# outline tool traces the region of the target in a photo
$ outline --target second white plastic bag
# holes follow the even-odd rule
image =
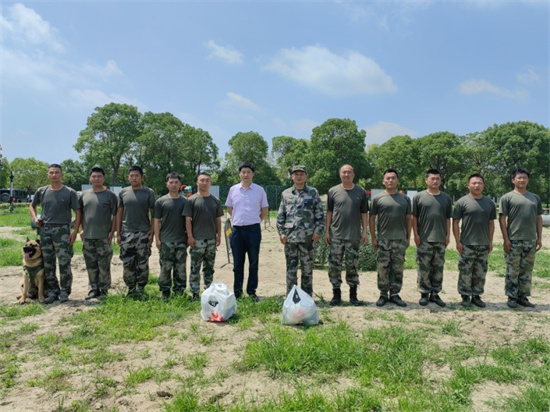
[[[318,311],[313,298],[296,285],[294,285],[283,304],[282,323],[288,325],[295,325],[300,324],[311,325],[315,325],[319,323],[319,318]]]

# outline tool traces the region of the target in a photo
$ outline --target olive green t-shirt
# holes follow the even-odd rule
[[[407,240],[407,215],[411,215],[411,201],[407,196],[400,193],[390,194],[382,192],[373,197],[371,205],[370,215],[377,215],[377,238],[384,240]]]
[[[445,193],[441,192],[437,195],[432,195],[425,190],[418,193],[413,200],[413,214],[417,219],[417,230],[422,242],[430,242],[445,243],[447,234],[447,219],[451,219],[452,207],[452,202],[449,196]]]
[[[84,230],[84,239],[107,239],[111,230],[113,220],[117,212],[117,195],[108,189],[98,192],[94,192],[92,188],[83,192],[79,200],[80,205],[82,212],[82,222]]]
[[[352,189],[348,190],[344,189],[340,184],[329,189],[327,200],[327,211],[332,213],[332,217],[330,231],[330,236],[334,238],[346,240],[360,240],[362,236],[361,231],[361,214],[368,213],[369,209],[367,196],[365,190],[356,184]]]
[[[70,225],[72,218],[71,210],[75,211],[80,209],[78,198],[76,191],[66,186],[62,186],[60,189],[54,190],[49,185],[40,188],[37,190],[32,202],[32,206],[36,208],[40,204],[42,208],[41,217],[43,220],[44,224],[61,225]]]
[[[223,216],[223,210],[220,201],[215,196],[211,195],[204,197],[194,193],[188,200],[183,212],[184,216],[192,218],[192,222],[193,238],[200,240],[216,239],[217,230],[216,219]]]
[[[149,211],[154,208],[155,198],[154,192],[151,188],[144,187],[135,190],[130,186],[129,186],[122,189],[119,194],[118,201],[118,207],[123,209],[122,223],[121,232],[149,232],[151,228],[149,216]]]
[[[500,202],[499,213],[507,216],[507,232],[510,240],[537,240],[536,226],[537,216],[542,214],[542,204],[539,196],[530,192],[524,194],[520,194],[512,191],[501,197]]]
[[[187,199],[183,197],[172,198],[167,194],[157,200],[154,207],[153,217],[160,220],[160,239],[162,243],[177,242],[187,242],[187,234],[185,224],[185,217],[181,215],[187,203]]]
[[[489,221],[496,219],[496,207],[494,202],[487,197],[483,196],[479,199],[475,199],[469,195],[465,195],[456,202],[453,214],[453,220],[461,220],[460,242],[464,245],[470,245],[487,246],[490,244],[489,231]]]

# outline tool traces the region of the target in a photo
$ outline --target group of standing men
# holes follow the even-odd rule
[[[341,288],[341,273],[343,260],[346,267],[346,281],[350,289],[350,304],[359,305],[357,290],[359,279],[357,271],[360,245],[367,243],[367,219],[373,248],[377,254],[377,280],[380,296],[376,303],[379,307],[391,302],[401,307],[408,306],[399,295],[402,288],[405,253],[410,244],[411,230],[416,244],[417,280],[420,297],[419,304],[426,307],[430,301],[441,307],[447,306],[438,293],[442,291],[445,251],[450,241],[452,216],[453,220],[452,229],[460,256],[458,266],[459,271],[458,290],[462,298],[462,306],[467,307],[472,304],[482,308],[486,306],[482,299],[488,265],[488,254],[493,250],[494,221],[496,217],[496,206],[492,200],[483,195],[484,179],[479,173],[468,177],[468,194],[458,200],[453,211],[451,198],[441,190],[441,173],[435,169],[428,170],[425,176],[426,190],[419,192],[412,201],[398,190],[399,176],[396,170],[388,169],[384,172],[382,183],[386,189],[372,198],[370,214],[365,190],[352,182],[355,175],[352,165],[343,165],[339,172],[341,183],[328,191],[325,240],[330,245],[329,264],[329,277],[333,290],[332,306],[342,303]],[[526,169],[516,169],[510,178],[515,189],[501,198],[499,222],[504,241],[504,252],[507,265],[505,291],[510,309],[518,306],[535,307],[529,300],[535,254],[542,246],[542,204],[539,196],[526,191],[530,175]],[[317,191],[312,187],[306,186],[307,174],[304,166],[291,168],[291,175],[294,185],[283,192],[277,220],[277,226],[281,241],[285,246],[287,265],[287,293],[297,281],[296,275],[299,261],[302,265],[302,289],[312,295],[313,246],[323,228],[322,206]]]
[[[470,175],[468,182],[469,193],[457,201],[453,212],[451,198],[440,190],[441,174],[435,169],[428,170],[425,179],[427,189],[417,194],[412,201],[398,190],[399,178],[397,171],[387,168],[382,179],[385,190],[373,197],[370,212],[366,191],[354,183],[355,172],[351,165],[343,165],[339,171],[341,183],[328,190],[326,224],[321,199],[316,189],[306,185],[308,171],[300,164],[289,171],[294,185],[283,192],[277,218],[277,229],[285,251],[287,294],[298,281],[298,266],[302,269],[301,288],[313,296],[313,265],[314,247],[326,226],[325,240],[329,247],[329,278],[333,291],[331,305],[341,305],[342,263],[345,262],[350,304],[361,305],[357,296],[359,248],[366,243],[369,228],[373,249],[377,251],[379,300],[375,304],[382,307],[389,301],[403,308],[407,305],[399,296],[403,282],[403,266],[412,230],[417,250],[419,305],[426,306],[430,301],[442,307],[447,306],[438,294],[442,289],[445,252],[450,240],[452,215],[452,229],[460,255],[458,289],[464,306],[486,307],[481,298],[484,290],[488,256],[492,249],[496,208],[494,202],[483,195],[484,179],[480,174]],[[89,175],[92,188],[83,192],[79,199],[74,190],[62,184],[63,173],[60,164],[51,164],[48,170],[49,185],[39,188],[30,207],[30,213],[40,231],[48,293],[44,303],[66,302],[71,292],[73,244],[82,226],[83,252],[89,278],[88,299],[104,297],[111,285],[110,263],[113,253],[111,244],[116,232],[123,268],[123,278],[130,296],[141,297],[148,280],[148,262],[154,240],[159,251],[161,268],[159,287],[164,298],[183,294],[186,288],[186,248],[190,246],[191,268],[189,283],[192,299],[198,299],[200,291],[200,272],[202,266],[205,288],[213,282],[216,247],[220,245],[222,207],[220,201],[210,193],[211,179],[208,173],[200,173],[196,180],[198,192],[187,199],[180,196],[181,177],[176,173],[166,175],[167,194],[156,200],[153,190],[143,186],[144,174],[140,166],[131,166],[128,175],[130,186],[123,188],[118,196],[104,187],[105,173],[100,167],[93,167]],[[535,254],[542,246],[542,204],[539,196],[527,191],[529,172],[518,168],[512,175],[514,190],[501,197],[499,223],[503,234],[505,259],[507,264],[505,289],[509,307],[534,306],[529,300]],[[234,268],[234,291],[236,298],[243,295],[245,259],[248,255],[249,271],[245,293],[256,302],[257,296],[261,224],[268,214],[267,196],[263,188],[252,182],[255,171],[253,164],[244,163],[239,166],[240,183],[231,187],[226,203],[233,224],[230,239]],[[75,227],[71,233],[71,211],[75,212]],[[60,266],[60,282],[56,276],[56,256]],[[42,216],[37,215],[37,206],[42,205]]]
[[[82,227],[83,252],[89,279],[89,292],[86,299],[101,298],[106,295],[111,283],[112,240],[116,232],[116,240],[120,248],[120,258],[123,264],[123,279],[127,287],[129,296],[140,298],[148,281],[149,269],[148,263],[154,239],[159,250],[161,271],[159,278],[159,286],[164,298],[169,298],[172,290],[176,294],[183,294],[186,287],[186,269],[187,247],[190,246],[191,270],[189,281],[192,299],[198,299],[200,290],[200,274],[202,266],[205,286],[209,286],[213,279],[216,248],[220,244],[222,207],[218,199],[210,194],[210,174],[201,172],[197,177],[198,192],[187,199],[180,196],[181,178],[176,172],[168,174],[165,181],[169,193],[156,200],[153,190],[143,186],[144,174],[140,166],[132,166],[129,170],[128,178],[131,185],[121,190],[118,197],[104,186],[105,171],[98,167],[91,168],[89,178],[92,188],[83,192],[79,198],[74,190],[62,184],[63,173],[60,164],[51,164],[48,169],[49,185],[39,188],[29,208],[31,216],[39,230],[44,260],[45,278],[49,293],[43,302],[52,303],[58,299],[63,303],[68,301],[72,285],[71,261],[74,241]],[[60,282],[56,276],[56,256],[59,263]],[[74,230],[70,231],[73,210],[75,214]],[[36,213],[39,204],[42,208],[41,216]]]

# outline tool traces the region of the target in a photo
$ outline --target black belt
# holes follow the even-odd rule
[[[256,227],[260,225],[260,223],[256,223],[258,224],[247,225],[239,226],[235,225],[232,227],[239,229],[244,230]]]
[[[71,224],[64,224],[48,223],[44,223],[43,226],[46,227],[61,227],[68,226]]]

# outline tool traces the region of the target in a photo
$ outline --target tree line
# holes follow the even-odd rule
[[[172,170],[180,173],[184,182],[191,184],[199,170],[210,171],[214,185],[230,185],[238,181],[237,169],[240,162],[249,161],[256,166],[255,182],[262,185],[286,185],[290,183],[288,169],[294,164],[305,164],[309,171],[309,183],[325,194],[331,186],[339,183],[338,171],[340,166],[347,163],[353,165],[360,184],[366,188],[381,188],[382,172],[388,168],[396,169],[400,174],[401,189],[424,189],[424,171],[434,167],[441,172],[444,190],[452,197],[458,197],[467,192],[466,185],[468,174],[483,173],[486,181],[485,195],[497,197],[510,190],[510,172],[519,166],[528,169],[532,175],[529,189],[542,197],[546,203],[550,203],[550,129],[527,120],[490,126],[485,131],[459,135],[446,131],[433,133],[419,138],[412,138],[406,135],[393,137],[384,143],[367,145],[368,137],[365,131],[358,128],[355,120],[333,118],[314,128],[309,139],[301,139],[288,136],[273,137],[271,147],[263,136],[253,131],[236,133],[229,141],[229,150],[223,158],[219,158],[219,149],[208,132],[185,123],[170,113],[140,113],[136,107],[124,104],[110,103],[96,109],[88,118],[73,147],[81,155],[79,160],[69,159],[62,161],[66,184],[78,190],[88,182],[88,170],[97,164],[107,171],[107,182],[113,185],[126,185],[126,170],[133,164],[140,164],[146,172],[146,184],[160,194],[166,192],[164,181],[165,175]],[[4,188],[8,183],[11,170],[16,175],[14,186],[32,193],[39,187],[46,184],[47,163],[33,158],[16,158],[10,161],[2,156],[0,146],[0,183]]]

